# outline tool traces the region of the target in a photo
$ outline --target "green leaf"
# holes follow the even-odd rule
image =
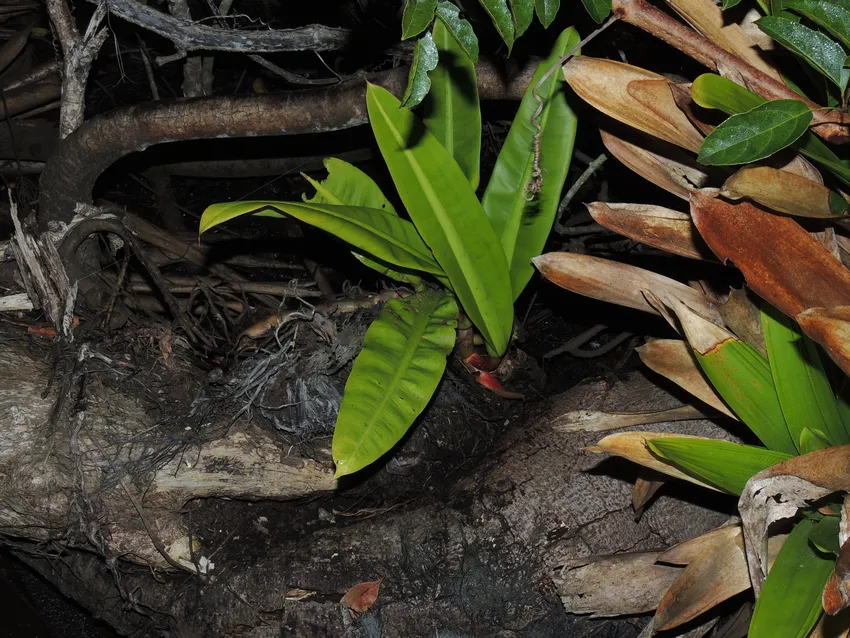
[[[817,551],[808,541],[815,524],[811,519],[804,519],[797,523],[780,550],[765,582],[755,607],[748,634],[749,638],[806,638],[822,613],[822,596],[825,585],[834,567],[834,559]]]
[[[592,19],[598,23],[602,23],[612,11],[612,4],[611,0],[582,0],[583,5]]]
[[[727,404],[768,449],[793,455],[797,455],[797,448],[788,431],[773,382],[769,363],[761,354],[744,342],[737,339],[728,339],[704,354],[694,351],[700,366],[715,389]]]
[[[815,343],[803,335],[794,321],[766,304],[762,306],[762,322],[771,373],[777,396],[791,437],[795,442],[800,441],[804,428],[824,432],[828,440],[833,446],[850,443],[842,424],[836,400]],[[809,445],[816,444],[809,435]]]
[[[430,24],[434,17],[437,4],[437,0],[407,0],[404,9],[402,19],[402,39],[407,39],[418,35],[424,31]]]
[[[479,2],[490,17],[497,31],[508,48],[509,55],[515,40],[515,29],[512,15],[507,4],[507,0],[479,0]]]
[[[534,0],[509,0],[514,22],[515,39],[518,39],[528,28],[532,21],[534,13]]]
[[[819,520],[815,525],[809,535],[809,541],[813,543],[818,550],[825,553],[839,554],[840,548],[839,541],[840,521],[840,517],[836,516],[826,516]]]
[[[844,69],[844,61],[847,56],[842,47],[825,35],[787,18],[768,16],[760,19],[756,23],[760,29],[783,46],[799,56],[834,83],[843,91],[850,76],[850,71]]]
[[[231,219],[246,214],[258,214],[263,208],[281,211],[306,223],[326,231],[351,244],[356,248],[395,266],[440,275],[444,274],[413,225],[391,212],[380,209],[363,207],[278,201],[243,201],[239,202],[215,204],[204,210],[200,224],[200,233]]]
[[[356,472],[377,460],[399,441],[428,403],[436,389],[445,369],[447,356],[455,344],[458,308],[451,295],[441,291],[423,291],[413,296],[387,302],[365,335],[363,347],[354,364],[346,384],[333,437],[332,452],[336,467],[336,477]]]
[[[698,479],[716,486],[730,493],[740,495],[749,479],[754,475],[771,466],[791,458],[789,454],[771,451],[761,447],[740,444],[729,441],[671,437],[651,439],[647,442],[651,451],[663,460],[668,461],[686,473]]]
[[[408,82],[402,102],[402,106],[413,107],[420,103],[428,93],[431,83],[429,73],[437,67],[438,61],[438,51],[430,31],[426,31],[417,41],[408,77]]]
[[[544,28],[548,28],[554,20],[560,8],[560,0],[535,0],[535,10],[538,18]]]
[[[466,20],[460,18],[459,9],[452,3],[447,0],[442,0],[437,6],[436,14],[445,27],[455,39],[461,48],[473,62],[477,63],[479,54],[479,45],[477,37],[470,23]]]
[[[482,128],[476,76],[474,64],[440,20],[436,22],[433,32],[433,37],[439,52],[439,64],[431,75],[432,88],[424,101],[422,113],[424,122],[428,129],[452,155],[468,179],[473,190],[478,186],[480,175],[481,132]]]
[[[481,333],[494,355],[501,355],[507,347],[513,320],[513,311],[508,267],[498,239],[466,177],[446,149],[408,109],[401,108],[397,99],[385,89],[369,84],[367,88],[367,105],[373,132],[400,196],[413,222],[447,275],[465,311]]]
[[[844,45],[850,47],[850,12],[846,6],[839,3],[822,0],[784,0],[784,8],[793,10],[805,16],[839,39]]]
[[[534,272],[530,259],[540,254],[551,231],[572,155],[577,123],[576,117],[567,103],[563,90],[563,75],[558,72],[552,74],[536,93],[543,99],[544,108],[538,120],[542,131],[540,139],[540,166],[543,171],[543,188],[532,201],[526,198],[525,190],[533,168],[535,127],[530,122],[539,104],[532,92],[542,76],[567,52],[579,43],[580,37],[574,28],[569,28],[560,35],[548,58],[540,64],[527,89],[498,157],[490,180],[483,195],[482,204],[489,220],[501,242],[510,267],[511,283],[514,300],[518,297]]]
[[[697,160],[704,165],[722,165],[745,164],[769,157],[778,151],[790,145],[805,133],[813,117],[810,108],[803,103],[795,100],[776,100],[757,107],[745,113],[731,116],[706,137],[700,150]]]
[[[739,4],[741,0],[722,0],[722,7],[721,7],[724,11],[728,9],[738,5]]]
[[[798,448],[801,454],[807,454],[818,450],[827,448],[832,446],[825,433],[819,430],[813,430],[805,426],[800,433]]]

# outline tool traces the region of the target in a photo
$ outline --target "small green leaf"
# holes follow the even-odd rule
[[[515,29],[512,15],[508,7],[507,0],[479,0],[479,2],[490,17],[498,33],[507,46],[509,55],[515,40]]]
[[[663,460],[668,461],[686,473],[700,480],[714,485],[730,493],[740,495],[750,477],[765,469],[792,457],[788,454],[771,451],[761,447],[745,445],[727,441],[672,437],[647,440],[650,450]]]
[[[816,523],[809,535],[809,539],[819,551],[826,553],[838,554],[840,550],[839,540],[840,522],[840,517],[836,516],[826,516]]]
[[[840,3],[823,0],[784,0],[784,7],[797,12],[805,16],[839,39],[844,45],[850,47],[850,11],[847,6]]]
[[[355,362],[346,384],[333,437],[332,452],[336,467],[336,477],[356,472],[377,460],[399,441],[428,403],[436,389],[445,369],[447,356],[455,345],[458,308],[451,295],[441,291],[423,291],[412,296],[388,302],[366,333],[362,349]]]
[[[822,613],[822,596],[825,585],[834,567],[834,557],[818,552],[808,540],[815,524],[811,519],[803,519],[797,523],[780,550],[771,568],[757,601],[749,629],[749,638],[806,638]]]
[[[510,280],[507,263],[498,239],[466,177],[446,149],[408,109],[401,108],[397,99],[385,89],[369,83],[367,87],[367,104],[371,125],[379,147],[401,198],[417,229],[446,273],[464,309],[483,336],[492,354],[501,355],[507,347],[513,323],[513,309]]]
[[[432,88],[423,103],[422,117],[428,129],[452,155],[468,179],[473,189],[477,188],[480,179],[481,119],[475,65],[439,19],[434,25],[433,36],[439,52],[439,63],[431,75]]]
[[[479,45],[477,37],[471,25],[467,20],[460,18],[459,9],[452,3],[447,0],[442,0],[437,6],[436,15],[442,21],[444,26],[455,39],[461,48],[473,62],[477,63],[479,54]]]
[[[560,0],[535,0],[535,8],[537,16],[544,28],[548,28],[554,20],[560,8]]]
[[[437,4],[437,0],[407,0],[404,9],[402,19],[402,39],[408,39],[418,35],[424,31],[431,23],[434,17]]]
[[[756,22],[760,29],[783,46],[799,56],[834,83],[843,91],[850,76],[850,71],[845,70],[844,65],[846,54],[841,46],[822,33],[806,27],[795,21],[780,17],[766,16]]]
[[[410,108],[420,103],[428,93],[431,83],[429,73],[437,67],[438,61],[438,51],[430,31],[426,31],[417,41],[408,77],[408,84],[402,102],[403,106]]]
[[[530,123],[539,103],[533,94],[534,88],[546,72],[567,52],[579,43],[580,37],[574,28],[569,28],[560,35],[548,58],[539,65],[527,89],[498,157],[482,199],[482,204],[489,220],[501,242],[510,267],[511,283],[514,300],[519,296],[534,272],[530,259],[541,253],[550,234],[571,159],[578,119],[567,103],[563,88],[564,79],[561,73],[553,73],[537,91],[545,106],[538,119],[541,128],[540,143],[540,166],[543,172],[543,187],[533,200],[526,198],[526,187],[533,168],[535,127]]]
[[[741,0],[722,0],[722,10],[724,11],[728,9],[738,5],[739,4]]]
[[[795,100],[778,100],[763,104],[745,113],[731,116],[706,137],[698,155],[698,161],[705,165],[722,165],[745,164],[769,157],[778,151],[790,145],[805,133],[813,117],[810,108],[803,103]]]
[[[583,5],[590,16],[596,23],[602,23],[610,14],[612,10],[612,0],[582,0]]]
[[[825,433],[819,430],[814,430],[804,426],[800,433],[798,448],[801,454],[807,454],[819,450],[827,448],[832,446]]]
[[[528,28],[532,21],[534,13],[534,0],[509,0],[514,22],[515,39],[518,39]]]

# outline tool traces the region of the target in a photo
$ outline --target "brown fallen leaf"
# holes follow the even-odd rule
[[[658,478],[660,475],[643,467],[640,471],[633,488],[631,500],[636,519],[639,519],[646,505],[666,482],[663,478]]]
[[[846,373],[850,374],[850,306],[840,306],[831,308],[811,308],[799,314],[795,318],[803,331],[811,338],[819,343],[830,356]]]
[[[710,411],[705,411],[691,405],[685,405],[664,410],[640,412],[604,412],[589,410],[579,410],[568,412],[554,419],[551,424],[553,429],[560,432],[597,432],[649,424],[687,420],[710,418],[714,416]]]
[[[341,600],[341,604],[349,608],[354,615],[367,611],[377,600],[381,583],[384,579],[382,578],[377,581],[366,582],[362,582],[350,588],[345,594]]]
[[[718,307],[724,323],[737,337],[757,350],[766,357],[767,353],[765,344],[760,310],[752,300],[747,290],[743,288],[730,290],[728,297]]]
[[[726,197],[734,199],[746,197],[775,211],[791,215],[816,218],[829,218],[845,216],[850,206],[846,200],[823,185],[794,173],[765,166],[748,166],[739,170],[724,183],[721,193]]]
[[[731,523],[725,524],[702,535],[679,543],[662,552],[658,559],[659,562],[685,566],[708,550],[716,547],[729,533],[729,527],[740,529],[738,519],[731,519]]]
[[[588,210],[595,221],[609,229],[647,245],[655,247],[670,253],[694,259],[707,259],[714,260],[714,255],[701,238],[688,214],[683,213],[659,206],[639,204],[595,202],[587,205]]]

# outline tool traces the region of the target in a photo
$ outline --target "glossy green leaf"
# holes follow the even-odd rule
[[[528,28],[532,21],[534,13],[534,0],[509,0],[509,2],[513,18],[514,24],[515,39],[518,39]]]
[[[721,7],[724,11],[728,9],[738,5],[739,4],[741,0],[722,0],[722,4]]]
[[[560,0],[535,0],[535,9],[538,19],[545,28],[548,28],[554,20],[560,8]]]
[[[446,149],[408,109],[401,108],[397,99],[385,89],[369,84],[367,88],[367,104],[372,128],[382,154],[401,198],[416,227],[447,275],[465,311],[481,333],[493,354],[500,355],[506,350],[512,327],[513,311],[508,267],[498,239],[466,177]]]
[[[828,439],[826,434],[819,430],[813,430],[805,426],[800,433],[798,447],[800,454],[806,454],[833,446]]]
[[[420,103],[428,93],[431,85],[429,74],[438,66],[438,51],[430,31],[426,31],[417,41],[411,66],[408,76],[408,83],[403,97],[402,104],[407,107],[413,107]]]
[[[769,157],[778,151],[790,145],[805,133],[813,117],[809,108],[802,102],[794,100],[778,100],[763,104],[747,112],[731,116],[706,137],[698,155],[698,161],[705,165],[729,165],[749,163]]]
[[[242,201],[238,202],[214,204],[204,211],[200,224],[200,233],[231,219],[246,214],[255,214],[264,209],[283,212],[306,223],[331,233],[358,249],[396,266],[439,275],[444,273],[412,224],[391,212],[381,209],[351,206],[275,201]]]
[[[479,46],[478,39],[471,25],[467,20],[460,18],[459,9],[452,3],[447,0],[443,0],[437,4],[436,14],[444,26],[455,39],[461,48],[473,62],[477,63],[479,54]]]
[[[786,10],[786,5],[789,0],[770,0],[770,12],[765,12],[769,15],[788,18],[791,19],[796,19],[795,15]]]
[[[831,445],[842,445],[850,442],[846,437],[835,397],[815,343],[803,335],[793,320],[771,307],[764,306],[762,313],[762,325],[771,373],[777,396],[792,440],[799,442],[805,428],[824,432]],[[810,445],[818,443],[810,440]]]
[[[355,472],[376,461],[399,441],[428,403],[436,389],[445,369],[447,356],[455,344],[458,308],[451,295],[441,291],[423,291],[412,296],[387,302],[365,335],[363,347],[354,364],[347,381],[334,432],[332,451],[337,477]]]
[[[821,520],[816,523],[809,535],[809,539],[819,551],[826,553],[838,554],[840,547],[839,543],[840,517],[836,516],[824,516]]]
[[[407,0],[404,9],[402,17],[402,39],[407,39],[418,35],[427,29],[434,17],[437,4],[437,0]]]
[[[476,74],[474,64],[440,20],[436,22],[432,35],[439,51],[439,63],[431,75],[431,89],[423,103],[422,114],[424,122],[428,129],[452,155],[468,179],[473,190],[477,188],[480,177],[481,132],[482,128]]]
[[[648,443],[650,450],[660,458],[671,463],[684,472],[698,479],[716,486],[730,493],[740,495],[749,479],[754,475],[771,466],[791,458],[791,455],[773,451],[760,447],[741,444],[727,441],[672,437],[666,438],[649,439]]]
[[[542,131],[540,139],[540,166],[543,171],[543,187],[532,201],[527,198],[525,190],[533,169],[535,127],[530,122],[539,104],[531,92],[541,77],[567,52],[579,43],[580,37],[574,28],[569,28],[560,35],[548,58],[540,64],[524,96],[498,157],[490,180],[483,195],[482,204],[493,228],[499,237],[510,267],[511,283],[514,300],[518,297],[535,271],[529,259],[540,254],[551,231],[572,155],[577,123],[576,117],[567,103],[563,90],[564,79],[561,73],[553,73],[537,92],[544,102],[544,108],[538,120]]]
[[[749,345],[737,339],[728,339],[704,354],[694,351],[697,359],[710,382],[726,403],[768,449],[793,455],[797,454],[797,448],[788,431],[773,382],[769,362]]]
[[[839,39],[845,46],[850,47],[850,11],[846,4],[824,0],[784,0],[784,8],[790,9],[805,16]]]
[[[498,33],[507,46],[509,55],[515,40],[515,30],[513,17],[510,11],[506,0],[479,0],[479,2],[490,17]]]
[[[582,0],[583,5],[590,16],[596,23],[602,23],[610,14],[612,10],[612,4],[611,0]]]
[[[756,604],[749,630],[748,638],[806,638],[822,613],[822,595],[826,582],[834,567],[834,558],[817,551],[808,540],[815,523],[811,519],[802,519],[795,527],[782,546],[768,575]]]
[[[802,58],[834,83],[843,91],[850,76],[850,70],[844,69],[844,62],[847,56],[842,47],[824,34],[804,26],[798,22],[780,17],[768,16],[760,19],[756,23],[762,31],[782,45]]]

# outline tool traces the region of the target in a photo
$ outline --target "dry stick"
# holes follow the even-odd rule
[[[604,163],[607,159],[607,155],[603,153],[590,162],[584,172],[578,178],[570,188],[560,203],[557,212],[555,222],[552,227],[558,234],[563,234],[568,232],[568,228],[560,223],[564,213],[572,200],[581,188],[590,178]]]

